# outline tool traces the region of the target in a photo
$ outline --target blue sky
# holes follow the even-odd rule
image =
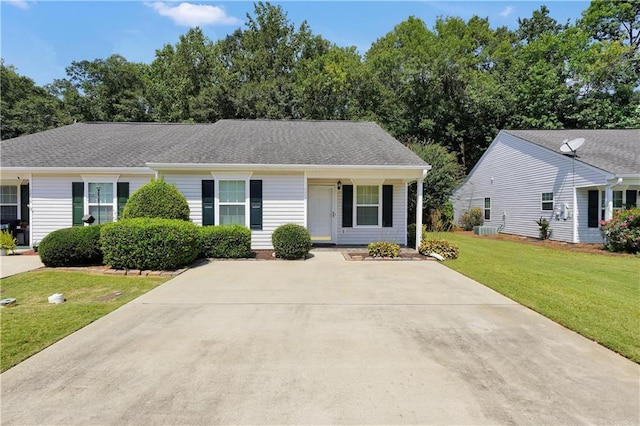
[[[154,58],[155,50],[168,43],[173,44],[192,26],[200,26],[209,38],[216,41],[244,25],[247,13],[253,13],[253,1],[228,1],[218,2],[191,0],[185,1],[62,1],[0,0],[1,55],[7,65],[15,65],[19,74],[28,76],[41,86],[50,83],[55,79],[66,77],[65,68],[75,61],[105,58],[116,53],[132,61],[150,63]],[[412,15],[421,18],[431,28],[437,17],[458,16],[467,20],[474,15],[489,18],[492,27],[506,26],[516,29],[518,17],[530,17],[533,11],[545,3],[555,19],[563,23],[569,20],[573,23],[590,4],[585,1],[512,1],[300,1],[270,2],[282,6],[291,21],[297,26],[304,20],[308,22],[313,32],[341,46],[355,46],[362,55],[375,40]]]

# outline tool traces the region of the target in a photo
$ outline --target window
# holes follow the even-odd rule
[[[88,213],[95,218],[95,223],[98,224],[113,222],[114,216],[113,214],[114,210],[114,186],[112,182],[88,182]]]
[[[376,185],[371,185],[367,186],[356,186],[356,226],[379,226],[380,198],[380,186]]]
[[[219,190],[219,219],[221,225],[236,224],[246,226],[246,180],[229,180],[227,181],[220,181]]]
[[[491,200],[488,196],[487,198],[484,198],[484,219],[486,220],[490,220],[491,202]]]
[[[613,209],[616,210],[621,210],[623,206],[623,191],[613,191]]]
[[[18,187],[16,186],[4,185],[0,187],[0,217],[3,222],[8,221],[14,221],[18,219]]]
[[[605,191],[601,191],[601,220],[605,220],[606,208]]]
[[[545,211],[551,211],[554,209],[553,200],[553,194],[552,192],[548,192],[546,193],[542,193],[541,199],[542,201],[542,210]]]

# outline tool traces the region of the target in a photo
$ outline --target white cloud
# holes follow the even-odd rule
[[[505,18],[509,16],[514,12],[514,8],[511,6],[507,6],[503,11],[499,13],[499,15]]]
[[[239,19],[227,15],[223,8],[218,6],[204,5],[198,5],[185,2],[176,6],[172,6],[164,2],[144,3],[155,10],[159,15],[171,18],[176,24],[190,27],[208,25],[229,25],[241,23]]]
[[[5,0],[6,3],[14,6],[25,10],[29,9],[29,5],[27,1],[23,0]]]

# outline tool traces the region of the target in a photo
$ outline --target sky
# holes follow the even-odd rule
[[[253,14],[253,2],[241,1],[96,1],[0,0],[0,54],[5,64],[15,66],[19,74],[27,76],[41,86],[66,77],[65,69],[74,61],[104,59],[119,53],[129,61],[149,63],[153,61],[156,50],[167,44],[177,44],[180,35],[186,33],[190,27],[199,26],[211,40],[221,39],[238,28],[244,27],[247,14]],[[271,1],[272,5],[280,5],[297,28],[305,19],[314,33],[340,46],[355,46],[363,55],[374,42],[410,16],[420,17],[431,29],[438,17],[458,16],[466,20],[475,15],[488,19],[492,27],[506,26],[515,30],[518,18],[527,18],[544,3],[549,8],[551,16],[561,23],[574,22],[589,5],[588,1],[448,1]]]

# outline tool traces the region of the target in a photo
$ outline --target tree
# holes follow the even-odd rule
[[[423,223],[428,223],[429,218],[431,213],[437,210],[442,211],[446,208],[449,198],[464,175],[464,169],[458,162],[455,153],[451,152],[441,145],[433,143],[424,143],[414,138],[406,145],[410,149],[423,160],[432,166],[424,181],[423,204]],[[408,210],[410,219],[415,218],[416,185],[415,184],[410,187],[409,203]]]
[[[214,45],[210,39],[205,36],[199,27],[190,29],[186,34],[181,35],[175,46],[168,44],[156,51],[156,57],[150,66],[146,82],[148,97],[150,101],[150,116],[153,121],[183,122],[187,121],[206,122],[215,121],[222,117],[214,104],[207,102],[207,95],[216,82],[219,73],[215,65],[216,61]]]
[[[55,97],[49,94],[44,88],[37,86],[33,80],[27,77],[19,75],[13,65],[5,66],[4,62],[0,62],[0,85],[2,95],[0,99],[0,139],[4,140],[26,134],[34,133],[67,124],[73,120],[64,112],[61,102]]]
[[[72,115],[79,116],[82,121],[148,121],[147,113],[148,105],[144,92],[144,77],[147,65],[129,62],[123,57],[117,54],[105,59],[74,61],[66,70],[69,79],[54,82],[52,89],[60,96]]]

